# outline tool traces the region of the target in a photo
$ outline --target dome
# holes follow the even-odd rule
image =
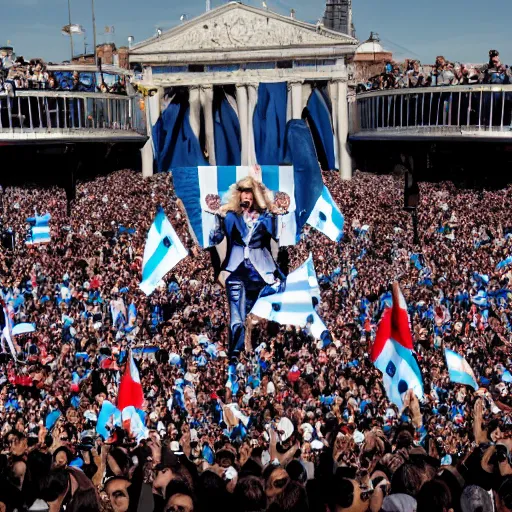
[[[356,54],[367,54],[384,53],[386,52],[382,46],[378,41],[367,41],[363,43],[356,49]]]

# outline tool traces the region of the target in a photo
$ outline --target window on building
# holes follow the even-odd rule
[[[241,65],[239,64],[228,64],[224,65],[212,65],[206,66],[207,71],[210,72],[228,72],[237,71],[239,70]]]
[[[205,66],[202,64],[190,64],[188,67],[188,71],[192,73],[204,73],[205,71]]]
[[[153,74],[162,74],[179,73],[186,72],[187,70],[187,66],[154,66],[152,69]]]
[[[245,69],[253,70],[274,69],[275,69],[276,65],[276,61],[272,61],[270,62],[247,62],[245,65]]]
[[[277,64],[277,69],[292,69],[293,67],[293,61],[278,61]]]

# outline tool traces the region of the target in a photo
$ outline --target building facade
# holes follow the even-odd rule
[[[260,163],[254,150],[253,118],[260,88],[269,84],[286,84],[286,120],[303,118],[305,109],[313,95],[321,91],[329,112],[334,141],[335,163],[334,168],[339,169],[343,178],[350,179],[352,170],[350,158],[347,151],[348,122],[347,105],[347,63],[357,47],[358,41],[349,35],[326,28],[322,23],[312,24],[296,20],[293,10],[289,17],[266,10],[231,2],[132,47],[129,56],[130,66],[141,71],[140,84],[146,88],[158,88],[157,98],[147,98],[148,126],[153,126],[175,91],[186,89],[188,93],[191,126],[199,139],[204,141],[205,153],[211,165],[217,165],[214,145],[213,102],[218,89],[222,87],[239,120],[241,137],[241,165],[252,165]],[[145,176],[152,173],[150,147],[148,143],[143,167]]]

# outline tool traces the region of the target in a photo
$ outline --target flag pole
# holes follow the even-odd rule
[[[97,47],[97,41],[96,22],[95,13],[94,0],[91,0],[92,15],[93,33],[94,54],[96,68],[98,66]]]
[[[68,0],[68,10],[69,28],[70,26],[69,34],[70,38],[71,56],[71,61],[73,61],[74,55],[74,48],[73,37],[71,29],[71,23],[72,25],[71,16],[71,0]]]

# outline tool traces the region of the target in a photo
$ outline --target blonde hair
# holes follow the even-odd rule
[[[274,207],[272,194],[270,192],[264,185],[256,180],[252,177],[249,176],[242,179],[229,187],[229,198],[226,204],[222,205],[219,210],[220,214],[225,214],[229,211],[232,211],[238,214],[242,213],[242,209],[240,205],[241,199],[241,190],[245,189],[249,189],[252,191],[254,200],[253,208],[262,212],[267,210],[273,212],[274,212]]]

